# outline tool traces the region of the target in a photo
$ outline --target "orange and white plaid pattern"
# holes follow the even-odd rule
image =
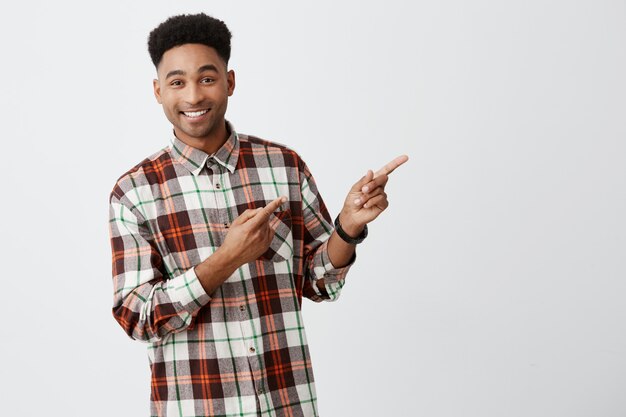
[[[303,297],[319,302],[337,300],[355,256],[345,268],[334,268],[328,256],[327,243],[333,229],[332,220],[307,166],[296,152],[283,145],[235,132],[231,124],[227,122],[231,136],[213,156],[187,145],[174,136],[169,146],[148,157],[119,178],[110,195],[110,230],[114,295],[112,314],[130,338],[148,343],[148,356],[152,373],[150,407],[152,416],[317,416],[316,394],[312,367],[301,311]],[[194,271],[194,267],[212,254],[223,242],[231,222],[245,210],[264,206],[281,195],[289,197],[271,221],[279,222],[273,241],[267,251],[256,261],[243,265],[211,295],[205,292]],[[316,281],[323,277],[325,290],[318,289]]]

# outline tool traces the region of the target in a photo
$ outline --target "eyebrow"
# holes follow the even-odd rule
[[[198,68],[197,73],[201,73],[207,71],[211,71],[218,72],[218,70],[216,66],[212,64],[207,64]],[[173,70],[169,72],[168,72],[165,78],[166,80],[171,77],[176,75],[180,75],[182,76],[186,75],[185,71],[181,70]]]
[[[211,71],[218,72],[218,68],[214,65],[212,64],[208,64],[200,67],[197,72],[200,73],[207,71]]]

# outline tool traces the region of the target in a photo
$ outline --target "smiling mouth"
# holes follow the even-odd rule
[[[179,112],[181,113],[187,117],[190,118],[198,118],[202,116],[207,113],[210,109],[203,109],[205,110],[194,111],[190,111],[184,112],[186,111]]]

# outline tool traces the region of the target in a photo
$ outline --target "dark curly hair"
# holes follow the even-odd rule
[[[193,15],[185,14],[170,17],[150,32],[148,39],[148,50],[154,65],[158,67],[164,53],[171,48],[185,44],[192,43],[204,44],[215,49],[217,53],[224,61],[227,65],[230,57],[231,49],[231,33],[224,22],[203,13]]]

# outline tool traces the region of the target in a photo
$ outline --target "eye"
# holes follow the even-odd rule
[[[209,77],[205,77],[200,81],[206,84],[206,83],[210,83],[209,84],[215,81],[215,80]]]
[[[182,84],[183,83],[179,80],[175,80],[170,83],[171,86],[181,86]]]

